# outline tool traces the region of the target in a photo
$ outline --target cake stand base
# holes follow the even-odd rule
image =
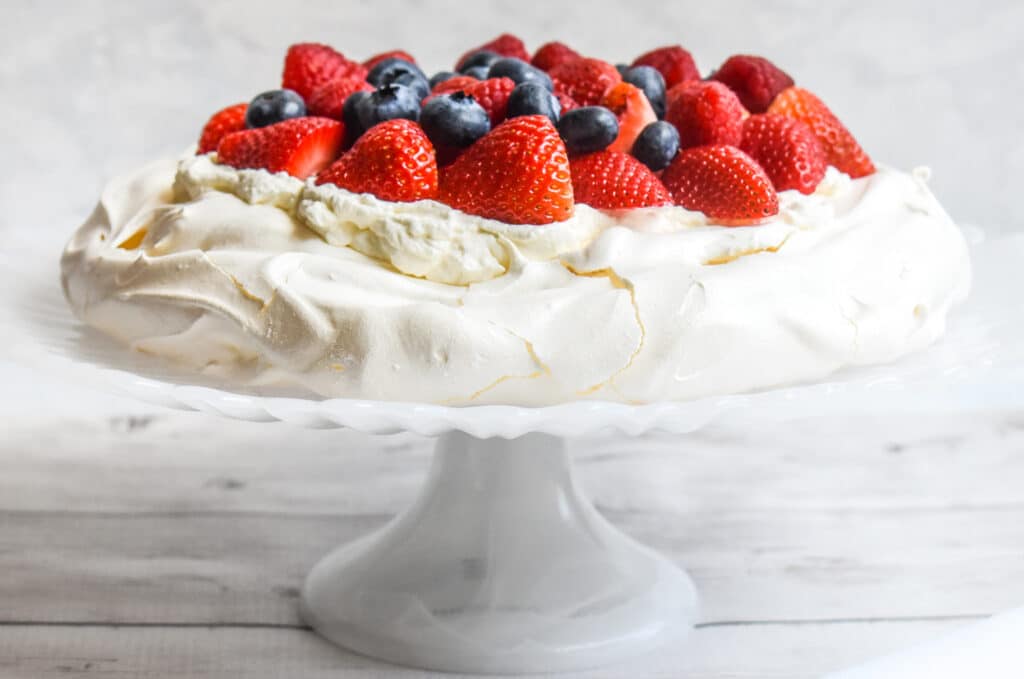
[[[455,431],[440,437],[426,488],[411,508],[380,530],[330,554],[308,575],[302,594],[302,616],[320,635],[352,651],[404,665],[444,671],[483,673],[522,673],[577,670],[615,662],[682,640],[692,627],[697,614],[697,593],[688,575],[664,558],[615,529],[582,496],[571,475],[570,461],[563,439],[545,434],[528,434],[516,439],[479,439]]]

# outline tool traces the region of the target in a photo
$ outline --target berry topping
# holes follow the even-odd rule
[[[546,43],[536,50],[530,62],[535,67],[545,71],[549,71],[554,67],[564,62],[576,59],[582,56],[572,48],[558,41]]]
[[[273,173],[282,172],[304,179],[330,165],[337,157],[341,149],[344,133],[342,122],[320,117],[304,117],[291,119],[264,127],[244,130],[230,134],[223,138],[217,149],[218,161],[236,168],[261,168]]]
[[[678,152],[680,146],[678,130],[672,125],[664,121],[656,121],[646,126],[635,140],[631,152],[634,157],[653,171],[659,171],[667,167]]]
[[[598,104],[606,91],[622,80],[619,72],[609,63],[597,59],[581,58],[571,61],[564,62],[551,69],[550,75],[555,83],[555,91],[565,93],[583,107]]]
[[[632,66],[646,65],[653,67],[659,71],[664,79],[668,89],[682,82],[693,80],[700,80],[700,74],[690,53],[679,45],[663,47],[646,53],[634,60]]]
[[[511,118],[532,115],[542,115],[548,118],[553,124],[557,123],[562,109],[558,98],[542,85],[537,83],[527,82],[516,86],[511,93],[508,100],[507,117]]]
[[[381,123],[364,134],[343,157],[317,177],[316,184],[330,183],[356,193],[369,193],[384,200],[403,202],[437,198],[438,189],[438,170],[433,146],[418,124],[404,119],[395,119]]]
[[[308,115],[333,118],[339,120],[343,120],[343,108],[345,103],[353,93],[361,91],[372,91],[373,87],[363,79],[343,78],[332,82],[317,89],[307,101]]]
[[[425,133],[436,146],[443,147],[465,148],[487,133],[491,128],[489,115],[470,95],[458,91],[453,93],[433,97],[424,104],[420,117],[420,123]]]
[[[617,117],[619,126],[618,136],[607,150],[628,153],[631,149],[635,140],[644,128],[657,119],[649,101],[643,92],[637,86],[623,82],[612,87],[604,96],[601,102],[602,106],[608,109]]]
[[[245,119],[246,127],[253,128],[263,127],[289,119],[307,116],[306,104],[302,97],[292,90],[285,89],[264,92],[256,96],[249,104]]]
[[[828,164],[856,179],[876,172],[871,160],[853,136],[824,103],[812,93],[799,87],[790,87],[779,94],[769,107],[768,112],[782,115],[799,120],[807,124],[821,143],[826,155]]]
[[[599,209],[610,210],[659,206],[672,204],[671,196],[659,179],[645,166],[628,154],[614,151],[601,151],[573,159],[570,164],[575,201]]]
[[[805,194],[812,194],[825,174],[827,164],[825,154],[820,143],[810,128],[801,121],[776,114],[757,114],[748,118],[744,123],[742,140],[740,148],[760,164],[771,180],[776,191],[797,190]]]
[[[440,71],[431,76],[428,82],[432,92],[434,91],[437,86],[454,78],[457,74],[450,71]]]
[[[208,153],[216,150],[222,138],[228,134],[245,129],[245,120],[248,103],[239,103],[220,110],[211,117],[204,127],[198,143],[197,155]]]
[[[516,84],[531,82],[539,84],[550,91],[554,88],[552,81],[548,74],[524,61],[515,58],[507,57],[498,60],[492,64],[488,72],[488,78],[508,77]]]
[[[295,91],[304,99],[308,98],[320,87],[336,79],[349,77],[361,79],[366,77],[367,71],[362,65],[349,59],[329,46],[315,43],[300,43],[290,47],[286,55],[281,87]]]
[[[375,55],[371,57],[363,62],[363,67],[369,71],[380,62],[390,58],[398,58],[415,65],[416,61],[414,57],[407,52],[400,50],[392,50]]]
[[[723,83],[736,93],[742,104],[752,113],[762,113],[766,111],[773,100],[780,92],[794,84],[793,79],[767,59],[757,56],[735,55],[727,59],[709,79]]]
[[[605,149],[615,141],[619,133],[619,125],[616,116],[609,109],[599,106],[587,106],[574,109],[562,115],[557,124],[557,129],[569,152],[573,154],[584,154]]]
[[[418,120],[420,112],[420,98],[414,90],[404,85],[395,83],[385,85],[372,92],[368,97],[360,98],[356,109],[361,127],[366,131],[377,123],[387,120],[402,118],[412,120]]]
[[[530,56],[526,49],[522,40],[515,36],[506,33],[498,36],[491,41],[469,51],[462,56],[458,61],[455,69],[461,72],[466,60],[475,53],[482,51],[488,51],[500,56],[509,57],[514,57],[526,61],[530,61]]]
[[[440,200],[463,212],[515,224],[545,224],[566,220],[573,215],[574,205],[569,163],[565,148],[554,127],[545,116],[525,116],[511,119],[498,126],[464,152],[442,175],[440,185]]]
[[[742,135],[742,123],[747,114],[736,95],[724,85],[717,82],[687,81],[670,89],[667,95],[667,106],[665,120],[676,126],[680,134],[680,144],[682,148],[713,144],[739,145]]]
[[[464,74],[473,69],[477,69],[482,67],[485,71],[489,69],[491,65],[500,59],[501,55],[489,50],[483,49],[466,54],[456,67],[456,71]]]
[[[666,87],[664,78],[659,71],[650,66],[642,65],[626,69],[622,75],[623,81],[634,85],[643,91],[658,119],[663,118],[665,113],[665,101]]]
[[[680,152],[664,172],[661,179],[676,203],[688,209],[702,212],[708,217],[728,225],[752,224],[778,213],[778,197],[769,178],[758,164],[740,149],[726,145],[711,145],[686,149]]]

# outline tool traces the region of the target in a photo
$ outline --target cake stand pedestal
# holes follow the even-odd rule
[[[608,523],[583,496],[575,482],[564,439],[544,434],[529,434],[513,439],[478,439],[459,431],[440,436],[426,486],[416,502],[387,526],[330,554],[313,569],[302,592],[302,616],[319,634],[348,649],[399,664],[453,672],[516,673],[577,670],[615,662],[684,638],[697,618],[697,593],[688,575],[662,556],[639,544]]]

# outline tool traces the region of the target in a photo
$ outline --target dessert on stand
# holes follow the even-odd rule
[[[738,54],[703,78],[690,54],[680,46],[661,47],[619,66],[549,42],[531,55],[514,36],[504,35],[462,55],[451,70],[427,76],[411,54],[396,49],[358,63],[328,46],[304,42],[287,50],[281,86],[213,113],[192,150],[117,179],[105,189],[97,209],[66,246],[61,262],[63,289],[77,322],[59,300],[38,298],[12,322],[26,340],[12,345],[31,362],[160,403],[246,419],[440,436],[427,486],[415,505],[383,529],[329,555],[309,575],[301,598],[304,617],[323,636],[354,651],[408,665],[460,672],[554,672],[596,666],[681,641],[699,616],[695,586],[683,570],[616,530],[585,500],[572,477],[564,438],[603,431],[687,433],[723,416],[745,422],[827,412],[918,411],[1014,402],[1022,378],[1015,302],[991,278],[1011,271],[1021,244],[971,247],[927,187],[928,173],[877,166],[822,99],[765,58]],[[946,340],[948,313],[965,299],[981,252],[987,265]],[[40,279],[28,272],[13,278],[25,290]]]

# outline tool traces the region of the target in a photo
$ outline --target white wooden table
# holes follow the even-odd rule
[[[427,466],[430,441],[409,436],[373,438],[347,431],[307,431],[283,425],[240,423],[197,414],[152,412],[140,416],[19,418],[6,421],[0,452],[0,677],[42,679],[50,677],[340,677],[407,678],[427,676],[349,654],[316,638],[297,618],[297,593],[306,572],[325,550],[378,526],[411,499]],[[739,677],[802,679],[815,677],[1024,602],[1024,508],[1019,485],[1024,475],[1024,413],[995,413],[971,417],[808,421],[751,432],[714,428],[688,438],[588,439],[573,443],[583,482],[603,512],[637,538],[671,555],[694,575],[703,596],[703,622],[687,646],[587,676],[721,679]]]

